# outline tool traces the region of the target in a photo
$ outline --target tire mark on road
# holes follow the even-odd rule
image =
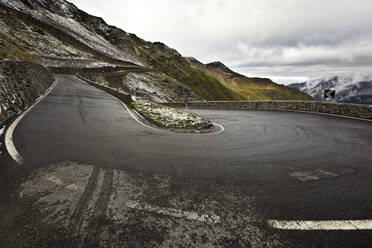
[[[90,235],[84,240],[84,244],[90,243],[98,246],[100,241],[105,241],[104,247],[111,247],[111,240],[110,238],[112,229],[110,231],[111,226],[107,224],[106,213],[109,203],[111,195],[113,191],[113,169],[106,169],[104,172],[104,176],[102,184],[98,198],[94,206],[93,214],[89,222],[88,227]],[[104,237],[101,236],[104,235]]]
[[[94,215],[105,215],[106,210],[108,206],[111,194],[112,194],[113,188],[113,170],[111,169],[107,169],[109,170],[105,170],[104,178],[103,181],[99,196],[94,207]]]
[[[90,177],[87,185],[85,190],[82,195],[78,203],[76,208],[71,217],[71,222],[70,224],[73,230],[75,230],[75,234],[78,234],[81,228],[83,221],[84,214],[86,211],[91,200],[97,185],[97,180],[100,170],[98,167],[94,167],[93,171]]]

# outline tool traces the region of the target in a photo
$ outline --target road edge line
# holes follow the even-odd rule
[[[47,96],[48,96],[57,84],[57,80],[56,78],[54,82],[45,92],[45,93],[38,97],[36,101],[18,116],[16,120],[10,125],[6,132],[5,137],[5,146],[9,154],[12,158],[17,164],[22,165],[24,162],[23,158],[17,150],[14,144],[13,139],[13,134],[17,126],[24,117],[39,103]]]

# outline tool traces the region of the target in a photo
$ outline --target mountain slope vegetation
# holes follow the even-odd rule
[[[245,100],[312,100],[312,97],[298,90],[274,83],[269,79],[265,78],[249,77],[236,73],[220,62],[213,62],[208,64],[204,64],[198,61],[194,58],[186,58],[192,66],[202,71],[206,74],[216,79],[220,82],[227,88],[240,95],[241,98]]]
[[[110,66],[123,67],[133,66],[144,67],[151,71],[157,84],[166,85],[161,89],[166,91],[167,83],[173,92],[180,92],[178,96],[171,99],[206,100],[253,100],[276,99],[310,99],[304,94],[300,94],[295,90],[268,82],[260,84],[246,84],[245,79],[239,76],[230,81],[219,72],[197,68],[175,50],[159,42],[149,42],[108,24],[101,18],[90,15],[79,9],[74,5],[64,0],[0,0],[0,59],[21,60],[33,61],[49,67],[69,67],[80,68]],[[126,74],[120,78],[116,77],[115,82],[111,82],[112,77],[104,77],[108,84],[123,88],[128,88]],[[155,89],[150,89],[147,95],[161,94]],[[194,92],[183,96],[181,92],[190,90]],[[137,78],[145,78],[149,82],[149,73]],[[180,90],[174,90],[174,81]],[[159,78],[164,78],[163,82],[158,82]],[[145,85],[147,81],[139,82]]]

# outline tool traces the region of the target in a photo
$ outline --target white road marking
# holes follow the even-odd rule
[[[286,221],[272,220],[268,220],[268,224],[272,227],[276,229],[289,230],[372,230],[372,220],[339,220],[317,221]]]
[[[53,182],[55,184],[60,186],[64,184],[63,183],[61,179],[55,176],[51,176],[53,177],[48,177],[47,180]]]
[[[195,212],[178,210],[179,209],[167,208],[163,208],[146,204],[142,205],[136,202],[130,201],[129,200],[126,204],[127,207],[133,209],[152,212],[159,214],[164,215],[181,218],[184,218],[190,220],[204,222],[213,223],[220,223],[220,217],[216,215],[212,214],[199,214]]]
[[[49,89],[35,101],[36,102],[32,105],[17,118],[10,126],[7,130],[6,132],[5,139],[5,145],[7,149],[8,152],[15,162],[19,164],[19,165],[23,164],[24,161],[22,157],[17,150],[14,144],[13,139],[13,134],[15,129],[21,120],[39,103],[51,92],[58,82],[56,80]]]
[[[71,190],[77,190],[82,189],[84,188],[80,186],[72,183],[72,184],[65,185],[65,184],[61,179],[56,176],[52,176],[52,177],[45,178],[49,181],[50,181],[59,186],[63,186],[68,189]]]
[[[212,124],[221,128],[220,129],[220,130],[216,132],[210,133],[213,134],[218,134],[224,132],[224,127],[222,125],[215,123]]]
[[[119,99],[118,100],[122,103],[120,104],[124,105],[127,110],[133,119],[134,119],[140,124],[145,127],[156,130],[158,130],[166,132],[168,131],[164,130],[150,126],[146,124],[139,120],[137,116],[134,115],[126,104]],[[139,115],[138,112],[137,114]],[[134,109],[133,111],[135,111]]]
[[[314,181],[319,180],[325,178],[330,178],[339,176],[339,175],[334,173],[322,170],[316,169],[318,170],[304,171],[298,171],[290,173],[289,175],[296,178],[297,179],[304,182],[310,181]]]

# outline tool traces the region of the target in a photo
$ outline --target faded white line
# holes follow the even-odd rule
[[[218,134],[224,132],[224,127],[222,125],[215,123],[213,123],[213,125],[217,126],[221,129],[219,131],[211,133],[209,134]]]
[[[316,221],[286,221],[272,220],[268,220],[268,224],[272,227],[276,229],[289,230],[372,230],[372,220],[338,220]]]
[[[156,130],[162,131],[164,132],[168,132],[168,131],[157,128],[147,125],[138,119],[137,116],[134,115],[126,104],[119,99],[118,99],[125,107],[133,119],[134,119],[140,124],[145,127]],[[137,114],[139,115],[138,112]]]
[[[125,205],[129,208],[138,210],[147,211],[159,214],[164,215],[180,218],[184,218],[190,220],[204,222],[213,223],[220,223],[220,217],[216,215],[212,214],[199,214],[195,212],[189,211],[183,211],[178,209],[168,208],[163,208],[146,204],[143,205],[136,202],[131,201],[128,201]]]
[[[80,186],[72,183],[72,184],[65,185],[65,184],[61,179],[56,176],[52,176],[52,177],[45,178],[49,181],[59,186],[63,186],[68,189],[71,190],[77,190],[82,189],[84,188]]]
[[[57,82],[56,80],[49,89],[35,101],[36,102],[32,105],[25,111],[13,122],[7,130],[5,136],[5,145],[7,149],[8,152],[15,162],[21,165],[24,161],[22,157],[15,147],[13,140],[13,134],[15,129],[19,123],[32,109],[34,107],[46,97],[53,89],[56,86]]]
[[[298,171],[290,173],[289,172],[289,176],[293,177],[299,180],[304,182],[311,181],[316,181],[321,179],[326,178],[338,177],[339,175],[335,173],[318,169],[310,171]]]

